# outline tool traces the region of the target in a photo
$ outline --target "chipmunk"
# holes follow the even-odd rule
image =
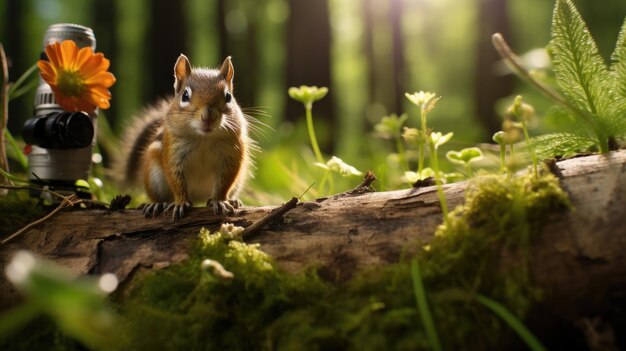
[[[248,121],[233,96],[233,85],[234,69],[230,57],[226,58],[219,69],[192,68],[187,57],[181,53],[174,66],[174,96],[146,109],[128,130],[122,144],[127,148],[124,159],[118,162],[127,184],[143,181],[144,188],[152,202],[143,206],[145,217],[154,217],[171,209],[173,220],[182,218],[195,202],[203,201],[217,213],[231,214],[242,204],[236,197],[248,176],[250,162],[250,151],[255,144],[248,134]]]

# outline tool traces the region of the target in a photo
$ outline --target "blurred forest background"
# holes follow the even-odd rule
[[[294,181],[294,175],[302,176],[302,165],[313,159],[309,147],[302,105],[288,98],[287,88],[304,84],[330,87],[329,96],[314,105],[317,134],[324,152],[338,156],[359,169],[380,172],[394,146],[387,141],[371,138],[373,127],[383,115],[409,113],[409,125],[417,125],[417,111],[404,96],[404,92],[432,91],[443,97],[428,122],[437,130],[456,133],[450,147],[457,149],[481,142],[490,142],[492,133],[500,129],[501,113],[513,94],[523,93],[541,115],[550,103],[503,69],[491,44],[491,33],[502,32],[517,53],[536,53],[524,56],[530,66],[545,68],[546,62],[533,49],[545,47],[549,40],[553,0],[178,0],[1,0],[0,5],[0,38],[11,61],[10,76],[14,80],[34,63],[42,50],[41,43],[47,25],[68,22],[86,25],[95,31],[98,50],[111,60],[111,70],[118,79],[112,90],[112,108],[102,113],[116,133],[121,132],[126,121],[143,106],[172,93],[172,67],[178,55],[185,52],[194,66],[216,67],[227,55],[232,55],[235,68],[235,95],[242,107],[260,107],[268,116],[259,113],[257,118],[269,126],[258,140],[264,152],[258,158],[256,186],[271,192],[275,189],[284,197],[307,188],[314,176]],[[575,0],[607,62],[626,12],[626,0]],[[9,126],[14,135],[19,135],[24,121],[32,115],[33,94],[29,94],[11,103]]]

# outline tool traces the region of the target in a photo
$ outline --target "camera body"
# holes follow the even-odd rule
[[[29,174],[29,180],[31,184],[64,194],[75,193],[82,197],[90,197],[88,190],[77,188],[76,183],[78,179],[88,180],[91,167],[93,148],[95,143],[97,110],[92,113],[64,111],[56,102],[54,94],[50,86],[40,77],[34,100],[34,116],[26,121],[23,130],[23,137],[26,143],[33,146],[28,154]],[[47,45],[65,40],[73,40],[79,48],[88,46],[95,50],[96,40],[92,29],[80,25],[63,23],[51,25],[47,30],[44,36],[43,44],[44,50]],[[31,196],[57,201],[49,196],[47,192],[31,191]]]

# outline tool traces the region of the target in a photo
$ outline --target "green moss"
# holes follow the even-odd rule
[[[43,216],[45,212],[43,208],[37,204],[36,200],[29,197],[27,191],[11,191],[5,196],[0,196],[0,239],[11,234],[31,222]]]

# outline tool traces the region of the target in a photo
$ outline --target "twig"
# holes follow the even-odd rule
[[[582,118],[588,123],[589,123],[597,134],[598,128],[592,116],[578,108],[569,102],[559,93],[534,78],[529,71],[525,68],[520,59],[512,50],[503,37],[501,33],[496,33],[492,35],[492,42],[495,48],[505,63],[509,65],[512,70],[519,76],[527,81],[542,93],[556,102],[566,109]]]
[[[82,200],[78,198],[75,194],[65,197],[62,203],[56,208],[48,214],[42,218],[27,225],[21,229],[1,241],[0,245],[3,245],[12,239],[23,233],[27,231],[33,227],[44,222],[50,218],[59,211],[64,208],[73,206],[82,202]]]
[[[359,194],[365,192],[370,192],[374,191],[374,190],[371,185],[373,182],[377,180],[377,178],[374,173],[370,170],[368,170],[364,176],[364,178],[362,182],[356,187],[352,190],[347,193],[352,194]]]
[[[2,79],[0,83],[0,161],[0,168],[9,173],[10,172],[6,149],[5,137],[4,137],[8,122],[8,93],[9,89],[8,78],[9,80],[8,71],[8,65],[6,55],[2,44],[0,44],[0,63],[2,67]],[[0,175],[1,184],[2,183],[13,185],[12,181],[7,177]]]
[[[364,176],[363,181],[353,189],[348,191],[337,194],[329,198],[336,199],[349,196],[359,195],[365,193],[374,192],[375,190],[371,185],[377,178],[374,173],[369,169]],[[317,200],[326,199],[326,198],[317,199]]]
[[[59,193],[48,189],[42,188],[23,186],[6,186],[0,185],[1,190],[2,189],[17,190],[30,190],[41,191],[49,193],[61,199],[65,199],[67,197]]]
[[[255,235],[263,229],[266,225],[285,214],[285,213],[294,208],[295,208],[299,201],[297,197],[293,197],[291,200],[279,207],[273,210],[261,219],[260,220],[245,228],[241,236],[245,239],[249,239]]]
[[[19,190],[32,190],[46,192],[51,194],[63,200],[68,197],[57,192],[44,188],[33,187],[23,186],[16,186],[0,185],[0,189]],[[88,203],[102,206],[106,207],[111,206],[104,202],[96,200],[84,199],[80,199],[80,203]]]

